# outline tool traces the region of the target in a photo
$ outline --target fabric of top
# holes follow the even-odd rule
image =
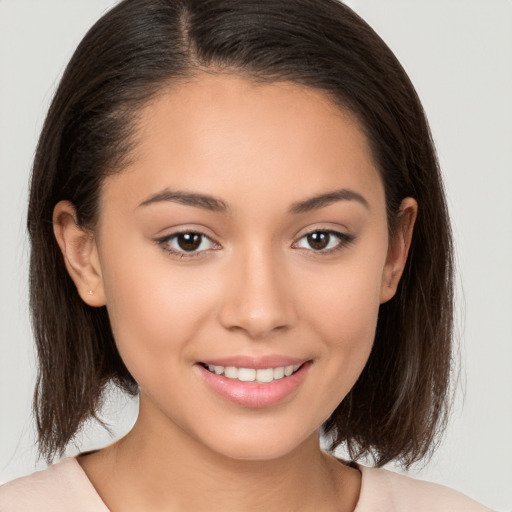
[[[70,512],[110,512],[100,497],[75,457],[70,457],[43,470],[7,483],[0,487],[0,512]],[[386,470],[366,467],[359,465],[358,467],[362,474],[362,480],[360,497],[354,512],[491,512],[489,508],[484,507],[462,494],[441,485],[418,480]]]

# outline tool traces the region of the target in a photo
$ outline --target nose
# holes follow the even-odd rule
[[[295,322],[297,317],[295,307],[291,295],[287,274],[282,264],[280,265],[270,251],[253,250],[238,257],[238,261],[230,263],[224,299],[219,312],[219,319],[224,328],[233,331],[241,331],[251,338],[256,339],[264,338],[278,331],[284,331],[290,328]]]

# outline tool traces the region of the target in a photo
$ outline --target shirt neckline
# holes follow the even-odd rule
[[[87,475],[78,461],[77,457],[83,453],[65,459],[60,463],[69,462],[73,464],[80,475],[81,479],[87,487],[91,498],[98,502],[96,507],[99,507],[97,512],[111,512],[99,494],[91,481]],[[86,453],[93,453],[91,452],[83,452]]]

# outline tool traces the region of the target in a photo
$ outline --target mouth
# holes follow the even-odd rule
[[[270,383],[291,376],[301,368],[302,364],[290,365],[265,368],[256,368],[229,366],[214,365],[212,364],[200,363],[205,369],[214,374],[225,377],[225,378],[242,382]]]
[[[196,363],[196,367],[205,385],[218,396],[238,406],[249,408],[264,408],[287,402],[293,398],[301,387],[313,364],[313,360],[304,360],[276,357],[261,358],[257,360],[249,357],[234,357],[216,361],[205,361]]]

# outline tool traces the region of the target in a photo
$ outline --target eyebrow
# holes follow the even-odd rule
[[[156,203],[169,201],[181,204],[200,208],[215,212],[226,212],[230,209],[225,202],[221,200],[208,195],[190,192],[176,191],[166,189],[151,196],[138,205],[138,207],[145,206]]]
[[[167,189],[152,195],[147,199],[140,203],[138,207],[145,206],[156,203],[169,201],[188,206],[196,207],[215,212],[225,213],[230,210],[227,204],[222,200],[209,195],[191,192],[177,191]],[[368,202],[361,194],[349,189],[341,189],[335,191],[324,193],[293,204],[289,209],[289,213],[294,214],[300,214],[325,207],[339,201],[355,201],[370,209]]]
[[[354,201],[358,202],[370,210],[369,202],[360,194],[350,189],[341,189],[335,191],[322,194],[310,198],[293,204],[290,209],[289,212],[293,214],[300,214],[325,207],[339,201]]]

